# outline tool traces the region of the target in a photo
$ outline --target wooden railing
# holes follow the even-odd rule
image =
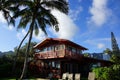
[[[77,53],[67,50],[65,50],[65,56],[73,59],[80,59],[83,55],[79,53]]]
[[[60,50],[56,51],[51,51],[43,52],[35,53],[35,57],[38,59],[42,59],[53,58],[58,58],[66,56],[65,55],[65,50]]]
[[[51,51],[43,52],[35,53],[35,58],[39,59],[43,59],[54,58],[60,58],[67,57],[76,59],[81,57],[83,55],[76,53],[75,53],[71,51],[65,49],[63,50]]]

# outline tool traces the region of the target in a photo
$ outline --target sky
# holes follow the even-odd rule
[[[100,53],[107,48],[110,48],[111,50],[111,31],[113,32],[115,36],[119,47],[120,47],[120,0],[68,0],[69,4],[69,13],[70,14],[66,15],[54,9],[50,12],[58,19],[59,25],[59,32],[55,32],[54,29],[48,26],[47,30],[48,34],[47,38],[48,37],[53,38],[61,38],[70,40],[78,44],[87,48],[88,50],[84,52],[95,53]],[[20,42],[26,33],[29,26],[28,25],[26,29],[24,29],[17,30],[15,25],[15,27],[14,27],[11,25],[8,26],[2,15],[2,12],[0,12],[0,51],[5,52],[5,51],[14,50],[15,47],[19,45]],[[40,30],[38,36],[33,35],[32,41],[39,42],[40,42],[46,38],[45,34]],[[27,38],[24,43],[28,42],[28,38]],[[15,23],[18,23],[19,19],[18,21]]]

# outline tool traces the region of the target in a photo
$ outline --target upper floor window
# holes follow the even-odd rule
[[[41,51],[38,49],[33,50],[37,53]]]
[[[41,52],[43,52],[47,51],[47,47],[46,47],[42,49],[41,48]]]
[[[82,50],[79,50],[78,48],[77,53],[82,54]]]
[[[73,48],[72,46],[72,52],[76,53],[76,48]]]
[[[48,48],[47,46],[47,51],[51,51],[52,49],[52,47],[50,45]]]
[[[67,50],[72,51],[72,52],[76,53],[76,48],[69,46],[67,46]]]
[[[58,45],[56,45],[55,48],[55,50],[60,50],[64,49],[64,45],[62,44]]]
[[[46,47],[44,47],[44,48],[39,51],[41,52],[52,51],[56,50],[60,50],[64,49],[64,45],[62,44],[58,45],[53,45]]]

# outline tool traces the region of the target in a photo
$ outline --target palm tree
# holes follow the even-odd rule
[[[46,25],[52,26],[57,32],[59,30],[58,26],[58,22],[57,20],[51,12],[52,9],[56,9],[66,14],[68,13],[68,2],[67,4],[66,0],[17,0],[17,3],[16,2],[14,3],[18,9],[14,11],[13,16],[12,18],[15,19],[19,17],[20,17],[20,21],[18,25],[18,29],[21,28],[26,28],[28,24],[29,26],[28,34],[26,34],[27,37],[29,33],[29,38],[28,43],[25,54],[25,58],[23,70],[20,78],[21,79],[25,76],[27,67],[28,57],[29,50],[32,37],[33,33],[33,30],[35,30],[35,34],[38,35],[39,31],[39,27],[47,36],[46,27]],[[23,37],[25,38],[22,40],[23,42],[26,37]],[[23,7],[23,9],[19,8],[22,7]],[[15,1],[16,1],[16,0],[12,0]]]

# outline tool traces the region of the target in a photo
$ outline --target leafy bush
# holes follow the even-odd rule
[[[95,72],[96,78],[98,80],[108,80],[109,76],[110,69],[106,67],[102,67],[100,68],[95,68],[94,67],[93,72]]]
[[[120,57],[115,56],[113,55],[111,59],[112,63],[113,62],[115,63],[109,67],[105,67],[95,68],[93,69],[93,73],[94,71],[96,75],[96,79],[99,80],[120,80]]]

